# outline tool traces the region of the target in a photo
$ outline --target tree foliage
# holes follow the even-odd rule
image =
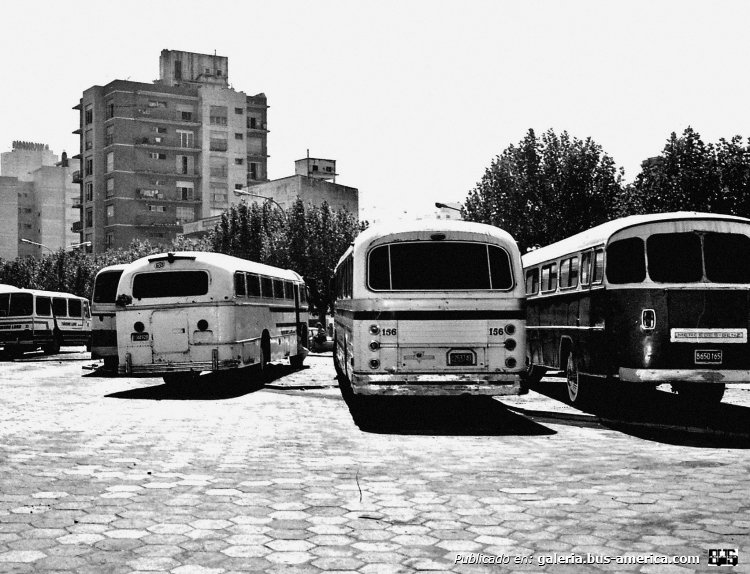
[[[504,229],[513,235],[523,252],[529,247],[548,244],[611,219],[617,212],[618,200],[622,191],[622,171],[592,138],[581,140],[570,136],[566,131],[559,135],[550,129],[539,138],[530,129],[518,145],[511,145],[492,161],[479,182],[469,193],[464,205],[464,215],[466,219],[490,224]]]
[[[283,268],[293,269],[304,277],[310,292],[310,301],[314,311],[319,315],[326,315],[332,308],[334,298],[328,286],[336,263],[360,230],[356,216],[345,210],[333,211],[325,201],[321,206],[305,205],[299,198],[293,205],[283,212],[269,201],[263,204],[242,202],[225,212],[215,230],[211,240],[213,250],[235,256]]]
[[[660,155],[646,160],[641,164],[641,171],[627,191],[627,195],[623,203],[623,211],[630,213],[653,213],[682,210],[712,212],[750,217],[750,150],[739,135],[728,139],[721,138],[717,144],[704,143],[699,133],[689,127],[679,137],[673,132],[667,141]]]

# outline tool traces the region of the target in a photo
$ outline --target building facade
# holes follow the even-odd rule
[[[75,109],[79,110],[80,157],[82,168],[80,176],[80,241],[90,241],[94,252],[129,245],[133,239],[147,239],[153,243],[168,243],[180,232],[183,224],[223,213],[234,197],[233,190],[267,181],[267,102],[264,94],[249,96],[228,86],[228,58],[220,56],[164,50],[160,58],[160,79],[150,84],[120,80],[87,89]]]
[[[13,145],[12,151],[3,153],[0,168],[0,217],[4,224],[0,232],[0,258],[13,259],[19,256],[42,256],[45,247],[50,251],[69,248],[79,242],[79,234],[73,230],[73,225],[79,218],[79,202],[80,188],[74,181],[74,175],[78,168],[78,162],[67,158],[65,152],[60,162],[56,156],[45,144],[17,141]],[[24,239],[44,246],[20,241]]]

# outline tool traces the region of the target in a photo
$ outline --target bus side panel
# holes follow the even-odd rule
[[[101,359],[113,357],[117,357],[117,341],[116,320],[114,312],[96,312],[93,317],[93,321],[91,334],[92,342],[92,359]]]

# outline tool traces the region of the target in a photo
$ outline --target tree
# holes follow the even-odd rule
[[[549,130],[539,139],[531,128],[517,146],[511,145],[494,159],[465,201],[464,214],[466,219],[490,224],[504,229],[513,235],[523,252],[529,247],[548,244],[611,219],[616,212],[619,198],[622,192],[622,169],[590,138],[579,140],[564,132],[558,136],[553,130]]]

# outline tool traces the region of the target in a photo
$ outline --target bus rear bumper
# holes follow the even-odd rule
[[[130,353],[126,353],[126,359],[125,364],[118,365],[118,374],[132,376],[159,376],[174,373],[183,373],[228,370],[236,368],[240,366],[239,360],[227,360],[219,361],[217,353],[213,352],[213,361],[172,362],[156,363],[133,365]]]
[[[654,383],[658,384],[678,382],[709,383],[723,384],[746,383],[750,380],[750,370],[728,369],[705,370],[697,369],[647,369],[619,368],[619,379],[624,382],[647,383]]]
[[[504,395],[519,395],[525,392],[520,374],[466,374],[462,375],[454,374],[449,375],[424,373],[418,374],[382,374],[364,375],[355,373],[352,378],[352,390],[354,394],[366,395],[414,396],[421,395],[430,396],[477,395],[497,396]]]

